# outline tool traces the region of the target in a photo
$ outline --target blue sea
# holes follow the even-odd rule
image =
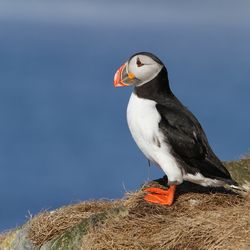
[[[146,160],[135,144],[128,129],[126,119],[126,107],[132,88],[114,89],[113,78],[116,69],[134,53],[140,51],[150,51],[159,56],[168,68],[171,87],[176,96],[194,113],[201,123],[216,154],[223,160],[234,160],[249,152],[250,146],[250,74],[250,3],[246,1],[116,1],[23,1],[6,1],[0,1],[0,232],[24,223],[29,215],[47,209],[54,209],[60,206],[84,200],[105,198],[113,199],[122,197],[126,191],[136,190],[147,180],[161,177],[164,173],[152,166],[149,168]]]

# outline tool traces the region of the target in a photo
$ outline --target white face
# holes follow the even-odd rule
[[[126,69],[127,74],[132,73],[138,81],[135,85],[138,86],[143,85],[143,84],[148,82],[151,80],[156,77],[163,67],[164,66],[155,61],[150,57],[146,55],[142,55],[138,54],[131,58],[128,63]]]

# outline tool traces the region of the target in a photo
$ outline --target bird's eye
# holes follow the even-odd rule
[[[140,67],[144,65],[140,60],[138,56],[137,59],[136,63],[138,67]]]

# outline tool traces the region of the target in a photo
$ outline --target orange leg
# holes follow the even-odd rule
[[[149,202],[156,203],[164,205],[172,205],[174,200],[174,196],[176,188],[176,185],[171,185],[167,190],[159,188],[152,187],[144,189],[145,192],[149,192],[149,193],[145,195],[144,200],[148,201]]]

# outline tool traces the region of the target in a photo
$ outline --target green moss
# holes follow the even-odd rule
[[[127,208],[121,206],[101,213],[95,214],[86,219],[82,220],[82,222],[66,231],[63,234],[47,243],[43,246],[42,245],[41,250],[66,250],[64,249],[70,250],[68,249],[76,250],[80,249],[81,244],[82,236],[86,234],[89,228],[97,226],[102,223],[106,220],[112,217],[122,217],[127,216],[128,212]]]
[[[250,159],[244,159],[237,161],[233,161],[225,162],[225,165],[231,174],[233,178],[234,179],[240,184],[246,184],[250,183]]]

